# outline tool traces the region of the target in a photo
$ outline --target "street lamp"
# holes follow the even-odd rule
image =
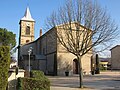
[[[34,48],[30,47],[28,51],[29,59],[29,74],[30,72],[30,56],[32,52],[32,49]]]

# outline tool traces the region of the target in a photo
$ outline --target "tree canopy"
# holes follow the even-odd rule
[[[0,28],[0,45],[6,46],[10,46],[10,48],[11,50],[14,46],[15,48],[16,42],[16,38],[15,40],[16,34],[12,33],[14,32],[9,31],[5,28]]]
[[[63,45],[67,50],[69,52],[75,55],[77,58],[79,64],[78,65],[79,70],[80,86],[82,89],[83,85],[82,81],[83,76],[81,59],[85,54],[93,50],[93,48],[103,45],[105,46],[109,46],[109,43],[114,39],[117,34],[117,30],[118,30],[117,26],[105,9],[100,7],[100,5],[94,0],[67,0],[66,4],[62,7],[59,8],[57,12],[53,12],[48,18],[46,23],[46,27],[49,29],[53,27],[59,27],[63,29],[57,32],[57,37],[61,45]],[[103,48],[101,47],[99,48],[103,50]],[[74,23],[74,28],[73,26]]]

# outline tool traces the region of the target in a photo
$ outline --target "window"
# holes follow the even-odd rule
[[[30,35],[30,27],[28,25],[26,28],[26,35]]]
[[[30,40],[26,40],[26,43],[30,42],[28,41]]]

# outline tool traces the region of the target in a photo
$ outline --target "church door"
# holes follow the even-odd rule
[[[55,53],[54,56],[54,75],[57,76],[57,57]]]
[[[75,59],[73,61],[73,72],[74,74],[78,74],[78,61],[79,60]]]

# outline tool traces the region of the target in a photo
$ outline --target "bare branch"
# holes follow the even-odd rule
[[[109,46],[108,43],[115,38],[116,34],[117,36],[116,32],[118,29],[116,25],[110,17],[106,10],[105,9],[100,7],[97,2],[92,2],[92,0],[68,0],[64,6],[59,8],[58,11],[59,12],[53,12],[53,14],[46,20],[48,21],[46,24],[49,29],[53,27],[56,27],[57,29],[57,38],[61,45],[63,45],[66,50],[71,53],[77,56],[80,60],[79,62],[81,66],[81,57],[87,53],[92,51],[93,48],[99,45],[103,45],[107,46],[105,48]],[[80,69],[81,71],[81,67],[80,65]]]

